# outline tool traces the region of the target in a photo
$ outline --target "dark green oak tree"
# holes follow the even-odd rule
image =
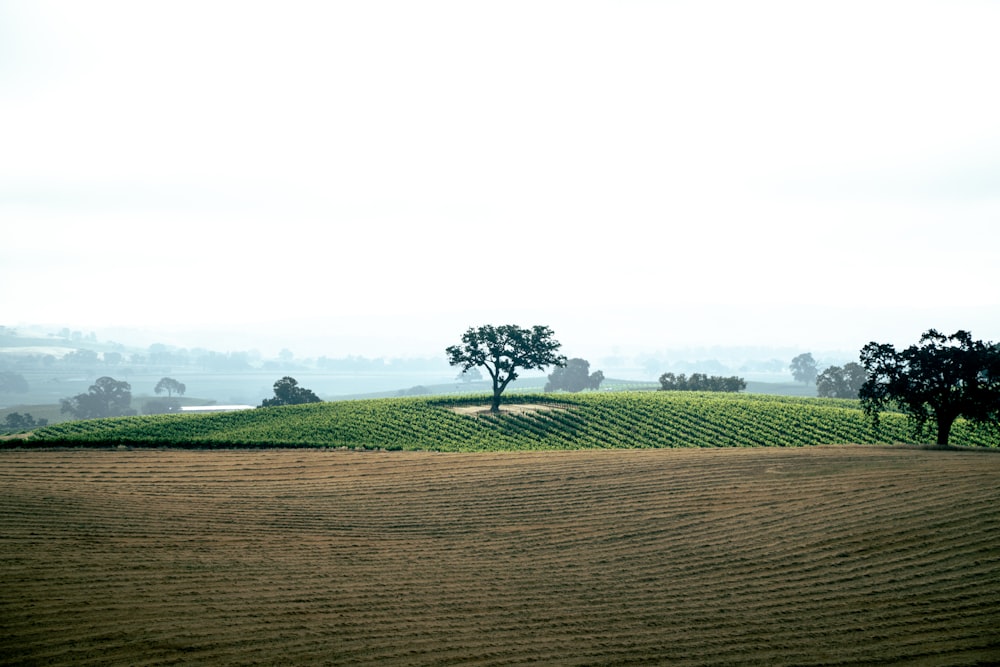
[[[889,407],[896,407],[910,418],[919,436],[932,422],[936,428],[936,443],[947,446],[952,425],[959,417],[1000,430],[1000,345],[974,340],[969,332],[960,330],[948,337],[932,329],[924,333],[917,344],[898,352],[891,344],[868,343],[861,351],[861,363],[869,375],[859,392],[863,409],[877,428],[879,412]]]
[[[277,406],[321,402],[321,399],[311,390],[298,386],[297,380],[289,376],[286,376],[273,383],[274,398],[264,399],[259,407],[273,407]]]
[[[449,364],[466,370],[477,367],[485,368],[492,381],[493,393],[490,410],[494,413],[498,413],[503,392],[510,383],[517,378],[519,370],[541,369],[550,366],[563,367],[566,363],[566,357],[557,353],[561,344],[553,338],[554,333],[548,326],[536,325],[527,329],[516,325],[485,325],[478,327],[471,327],[462,335],[461,344],[446,347]]]

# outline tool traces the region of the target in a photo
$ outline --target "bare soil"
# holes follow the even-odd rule
[[[499,409],[501,413],[514,414],[529,414],[544,411],[548,411],[560,409],[566,409],[561,406],[552,404],[533,404],[521,403],[509,404],[501,403]],[[450,409],[458,414],[469,415],[481,415],[490,413],[490,406],[471,405],[469,406],[454,406]]]
[[[1000,658],[1000,454],[830,446],[804,449],[634,450],[468,454],[280,450],[260,451],[0,451],[0,665],[239,665],[650,664],[823,665],[873,663],[928,665],[997,664]]]

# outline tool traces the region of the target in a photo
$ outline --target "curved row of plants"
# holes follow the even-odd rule
[[[553,409],[495,415],[461,414],[452,408],[488,403],[488,396],[386,398],[300,405],[202,415],[155,415],[67,422],[39,429],[27,440],[5,442],[6,446],[113,446],[223,448],[246,447],[339,447],[358,449],[462,451],[601,448],[757,446],[798,446],[824,444],[924,443],[928,439],[915,437],[904,416],[885,413],[877,433],[854,401],[747,394],[721,394],[678,392],[616,392],[569,395],[519,395],[518,403],[545,403]],[[995,438],[961,421],[953,434],[954,445],[996,446]]]

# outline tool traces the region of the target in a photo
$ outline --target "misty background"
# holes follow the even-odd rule
[[[488,323],[551,326],[567,357],[584,357],[607,374],[650,379],[685,362],[714,359],[733,370],[809,351],[822,363],[849,361],[869,341],[911,345],[927,328],[970,330],[978,339],[1000,341],[1000,127],[999,4],[991,2],[571,2],[157,3],[0,0],[0,324],[20,330],[95,332],[97,339],[145,349],[154,344],[228,352],[255,350],[263,361],[290,350],[295,358],[439,359],[468,327]]]

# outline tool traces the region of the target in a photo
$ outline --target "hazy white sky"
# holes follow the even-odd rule
[[[854,350],[870,340],[908,345],[926,328],[969,329],[979,338],[1000,341],[1000,2],[682,2],[639,0],[535,2],[173,2],[0,0],[0,318],[3,324],[54,323],[83,329],[135,325],[162,331],[204,330],[226,336],[218,347],[300,350],[331,355],[439,354],[469,326],[486,323],[549,324],[569,356],[705,344],[767,344]]]

